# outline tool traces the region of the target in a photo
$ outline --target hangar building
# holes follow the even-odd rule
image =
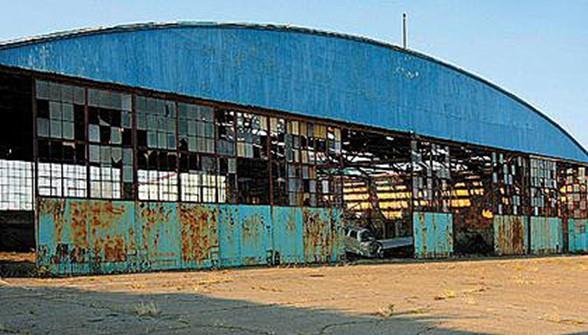
[[[0,108],[5,120],[0,125],[0,244],[4,249],[35,248],[37,266],[53,274],[83,274],[289,263],[336,262],[343,256],[348,226],[369,227],[379,239],[410,239],[407,257],[427,258],[474,254],[538,254],[588,251],[587,218],[588,152],[561,127],[527,103],[486,80],[425,55],[366,38],[286,26],[186,22],[163,24],[148,23],[59,33],[0,44]]]

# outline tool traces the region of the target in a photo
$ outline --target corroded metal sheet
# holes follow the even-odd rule
[[[497,255],[521,255],[527,253],[528,245],[528,217],[524,216],[506,215],[497,215],[493,217],[494,237],[494,250]]]
[[[336,209],[280,207],[272,210],[271,206],[211,205],[175,203],[39,198],[37,226],[38,238],[38,265],[54,275],[87,274],[223,267],[276,263],[278,253],[285,263],[337,261],[342,254],[341,211]]]
[[[273,207],[272,212],[272,234],[274,257],[275,264],[294,263],[304,263],[305,257],[304,251],[303,230],[303,217],[301,208],[291,207]]]
[[[414,252],[416,258],[425,258],[448,257],[453,253],[453,230],[452,215],[448,213],[416,212],[413,215]]]
[[[568,228],[569,248],[569,252],[576,253],[588,253],[588,229],[587,231],[588,223],[588,219],[568,219]]]
[[[530,219],[530,248],[532,253],[537,254],[546,254],[561,253],[563,250],[563,234],[562,221],[560,218],[548,217],[536,217],[532,216]]]
[[[341,215],[339,209],[329,208],[310,208],[306,207],[302,209],[304,257],[306,263],[332,262],[337,260],[342,253],[341,224]]]
[[[218,231],[218,208],[214,205],[190,204],[179,203],[178,206],[178,213],[180,226],[181,240],[181,256],[182,268],[186,269],[209,268],[218,266],[218,254],[219,250]]]
[[[176,203],[148,202],[137,202],[136,207],[137,241],[140,258],[142,259],[141,271],[157,270],[176,269],[181,268],[180,226],[176,209]]]
[[[88,233],[91,273],[131,272],[139,270],[140,264],[137,253],[136,234],[134,223],[134,202],[125,201],[111,201],[99,200],[87,201],[83,200],[77,201],[66,200],[73,206],[78,206],[84,210],[79,212],[86,217],[76,217],[74,212],[72,219],[85,220]]]
[[[87,222],[88,204],[81,202],[59,199],[39,198],[37,202],[38,215],[36,223],[37,237],[37,267],[53,274],[84,274],[90,271],[90,259],[88,251],[89,245]]]

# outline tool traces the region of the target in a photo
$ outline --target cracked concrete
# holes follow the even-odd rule
[[[216,271],[158,273],[50,279],[26,278],[1,278],[0,283],[0,334],[128,334],[318,334],[372,334],[393,333],[406,334],[553,333],[588,333],[588,300],[581,298],[587,296],[588,256],[479,260],[465,261],[408,262],[325,267],[287,268],[262,268]],[[138,311],[141,306],[152,308],[148,316]]]

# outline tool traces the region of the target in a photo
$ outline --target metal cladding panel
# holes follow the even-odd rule
[[[588,153],[562,129],[527,104],[493,85],[463,71],[422,55],[366,39],[286,27],[208,24],[141,25],[68,35],[0,46],[0,64],[51,72],[216,100],[285,111],[293,113],[415,133],[439,138],[588,162]]]
[[[139,255],[142,260],[141,271],[176,269],[181,268],[181,240],[180,225],[177,213],[176,203],[152,202],[138,202],[136,206],[136,219]]]
[[[340,209],[280,207],[239,205],[211,205],[165,202],[143,202],[139,201],[60,199],[38,197],[37,202],[38,210],[37,225],[37,266],[48,273],[56,275],[94,274],[178,269],[192,269],[251,265],[272,264],[277,260],[276,254],[280,253],[281,263],[328,262],[338,261],[343,252],[342,239],[342,217]]]
[[[568,228],[569,248],[569,252],[576,253],[588,253],[588,232],[586,228],[588,227],[588,219],[568,219]]]
[[[219,214],[217,205],[209,205],[181,203],[177,205],[179,218],[181,239],[181,254],[182,268],[186,269],[209,268],[218,266],[219,249],[218,232],[218,220]]]
[[[532,254],[550,254],[563,252],[563,248],[564,244],[563,239],[563,232],[562,221],[560,218],[544,217],[536,217],[532,216],[530,219],[530,249]]]
[[[250,265],[271,264],[272,260],[271,244],[271,230],[272,220],[270,206],[262,206],[238,205],[238,220],[241,226],[241,242],[240,246],[241,254],[241,265]]]
[[[272,207],[272,234],[274,257],[276,263],[281,264],[304,263],[305,259],[303,233],[303,216],[301,208],[291,207]]]
[[[73,205],[76,205],[82,208],[87,208],[85,219],[87,223],[89,240],[90,244],[89,248],[90,254],[91,273],[133,272],[139,270],[140,266],[140,261],[138,257],[135,222],[134,217],[134,202],[124,201],[109,201],[97,200],[89,201],[81,200],[77,201],[73,200],[65,200]]]
[[[86,217],[87,217],[88,206],[75,202],[67,201],[63,199],[41,198],[37,202],[38,216],[36,221],[37,241],[37,256],[36,260],[37,266],[41,271],[53,274],[85,274],[90,272],[90,263],[88,230]]]
[[[302,210],[304,255],[305,262],[310,263],[336,262],[343,253],[342,237],[341,210],[336,208],[316,208],[304,207]]]
[[[417,258],[426,258],[449,257],[453,252],[453,223],[452,214],[446,213],[420,212],[415,212],[413,215],[414,253]]]
[[[219,205],[218,237],[219,245],[219,261],[221,267],[230,266],[237,266],[242,265],[241,258],[241,226],[239,219],[238,206],[232,205]]]
[[[497,255],[519,255],[526,254],[528,249],[528,216],[501,215],[497,215],[493,217],[494,239],[494,250]]]

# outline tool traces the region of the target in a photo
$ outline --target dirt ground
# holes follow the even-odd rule
[[[404,261],[381,264],[368,264],[294,268],[262,268],[193,272],[175,272],[50,279],[26,278],[4,278],[0,280],[0,333],[27,333],[86,334],[90,333],[217,334],[475,334],[481,333],[538,334],[573,334],[588,333],[588,256],[563,257],[421,262]]]

